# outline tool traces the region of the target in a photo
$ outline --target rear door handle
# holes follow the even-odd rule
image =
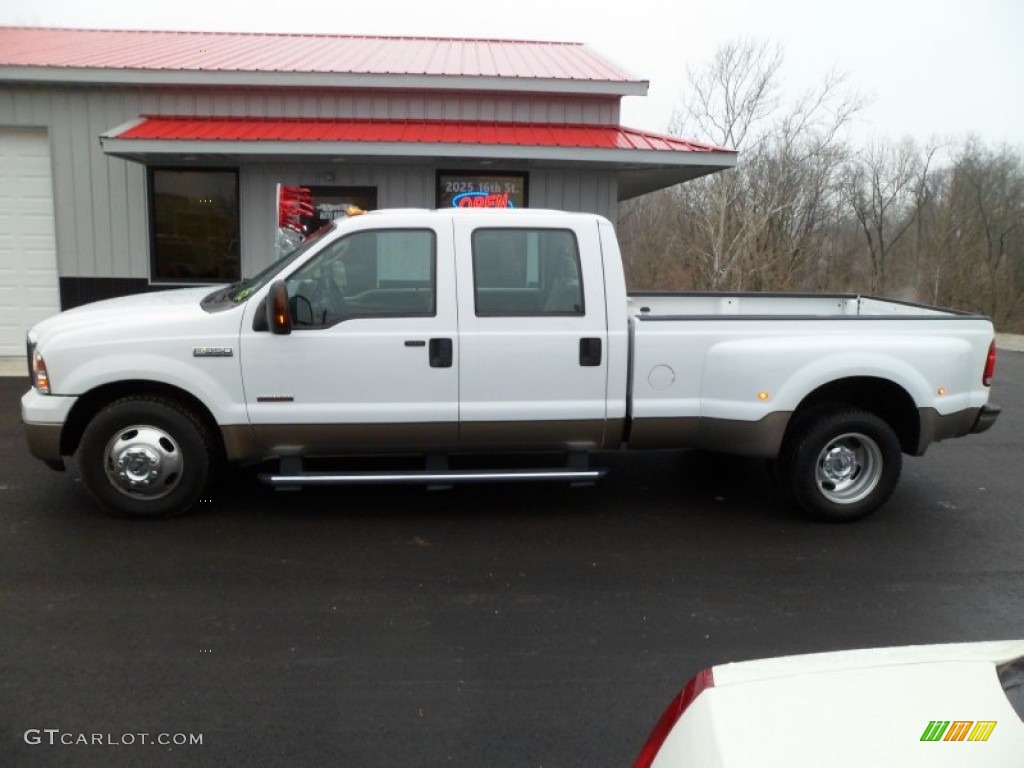
[[[579,365],[583,367],[596,367],[601,365],[602,361],[602,342],[601,338],[581,338],[579,344]]]
[[[453,361],[453,344],[451,338],[435,338],[429,340],[429,366],[435,368],[447,368],[452,367]]]

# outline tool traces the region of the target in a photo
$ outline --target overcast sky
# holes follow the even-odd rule
[[[848,73],[850,84],[873,101],[861,114],[854,136],[858,142],[872,137],[959,140],[972,133],[992,144],[1007,143],[1024,149],[1024,0],[861,0],[841,3],[824,0],[735,0],[618,2],[611,0],[363,0],[358,2],[309,0],[268,4],[252,0],[178,0],[150,3],[103,0],[0,0],[0,24],[75,27],[488,37],[584,42],[635,76],[651,81],[649,96],[624,98],[622,122],[631,127],[664,132],[685,85],[687,67],[705,63],[722,43],[745,36],[781,42],[786,53],[786,82],[794,91],[811,86],[833,68]]]

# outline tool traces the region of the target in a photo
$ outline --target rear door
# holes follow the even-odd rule
[[[606,310],[597,223],[587,217],[505,214],[455,216],[454,227],[457,254],[460,342],[460,442],[468,447],[587,449],[600,446],[604,440],[608,378]]]

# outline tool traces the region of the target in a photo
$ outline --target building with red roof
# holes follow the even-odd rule
[[[7,237],[0,231],[0,274],[9,274],[14,296],[0,297],[0,355],[21,349],[24,326],[53,311],[100,298],[164,286],[228,281],[257,272],[274,258],[275,250],[352,203],[366,207],[433,207],[443,205],[513,205],[597,212],[615,220],[619,201],[733,166],[736,155],[727,150],[619,125],[621,98],[646,94],[648,86],[582,44],[509,40],[54,29],[0,27],[0,186],[15,193],[0,196],[0,221],[12,221]]]

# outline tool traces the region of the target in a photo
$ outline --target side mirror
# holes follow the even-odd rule
[[[292,320],[289,308],[289,304],[286,283],[282,280],[277,280],[270,287],[266,302],[266,318],[269,329],[273,334],[286,335],[291,333],[292,327]]]

